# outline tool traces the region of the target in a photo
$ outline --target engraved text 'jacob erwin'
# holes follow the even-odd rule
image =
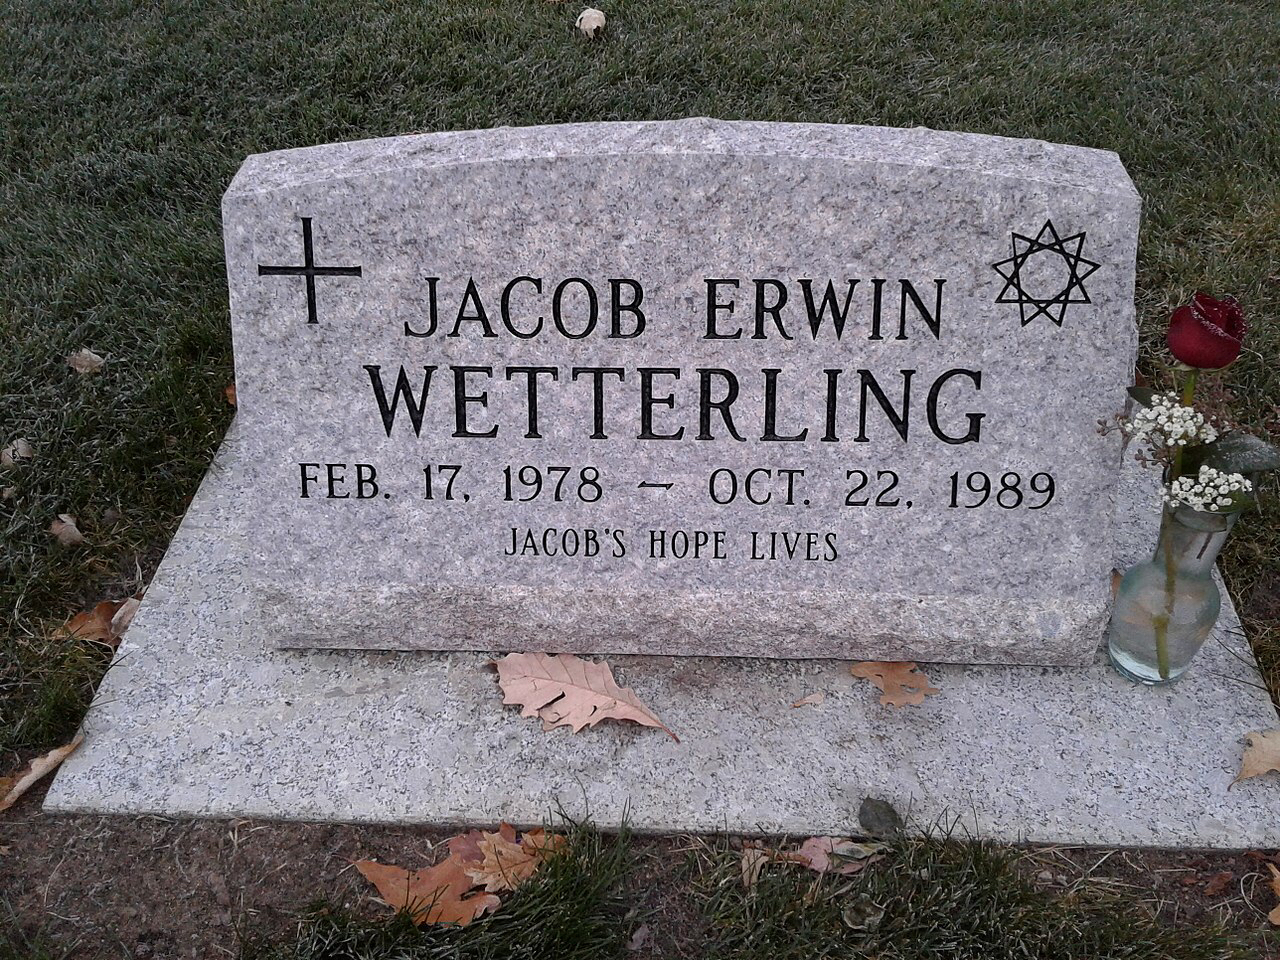
[[[432,426],[455,438],[492,439],[512,429],[531,440],[544,437],[539,402],[547,390],[573,389],[589,397],[590,420],[582,424],[583,437],[605,441],[616,435],[659,441],[731,439],[738,442],[871,441],[876,430],[891,430],[904,442],[910,436],[913,412],[921,407],[930,435],[947,445],[980,442],[984,412],[948,412],[960,396],[982,391],[982,371],[956,367],[920,377],[916,368],[884,373],[828,366],[809,372],[810,383],[787,382],[780,367],[758,367],[741,374],[725,367],[546,365],[427,365],[384,375],[381,364],[364,364],[380,420],[389,437],[401,410],[416,436]],[[867,341],[906,340],[913,334],[942,339],[944,278],[918,285],[907,279],[849,279],[816,285],[814,280],[709,278],[704,281],[705,306],[701,340],[844,339],[852,320]],[[521,275],[484,294],[473,277],[446,303],[439,277],[428,277],[421,315],[403,323],[406,338],[563,337],[573,341],[595,336],[613,340],[633,340],[645,334],[648,323],[643,285],[633,278],[611,278],[602,283],[575,276],[554,282]],[[790,391],[820,391],[821,411],[805,424],[781,399]],[[524,388],[505,392],[504,409],[490,411],[490,385],[494,380]],[[428,404],[443,393],[442,407],[428,417]],[[755,409],[745,410],[744,393],[757,398]],[[629,413],[624,429],[619,410]]]

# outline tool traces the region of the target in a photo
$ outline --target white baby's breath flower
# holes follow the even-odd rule
[[[1121,425],[1130,439],[1149,443],[1152,447],[1173,450],[1190,445],[1211,443],[1218,438],[1218,431],[1203,415],[1192,407],[1181,404],[1177,395],[1172,393],[1154,395],[1150,404]]]
[[[1202,464],[1197,475],[1181,477],[1171,483],[1165,495],[1165,502],[1172,507],[1185,506],[1208,512],[1216,512],[1233,506],[1235,493],[1248,493],[1252,491],[1252,483],[1239,473],[1226,473]]]

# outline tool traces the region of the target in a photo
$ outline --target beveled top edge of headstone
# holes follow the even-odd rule
[[[436,132],[338,143],[249,155],[224,194],[224,203],[240,196],[286,190],[314,183],[376,176],[393,170],[570,157],[599,157],[629,155],[728,155],[748,157],[806,158],[957,170],[978,175],[1041,182],[1139,201],[1140,197],[1118,155],[1112,151],[1026,139],[916,128],[715,119],[700,117],[675,120],[597,122]]]

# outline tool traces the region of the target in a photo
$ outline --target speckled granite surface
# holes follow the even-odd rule
[[[1163,691],[1132,686],[1101,660],[1086,668],[930,666],[927,673],[943,692],[918,709],[890,710],[840,662],[615,657],[616,671],[683,738],[678,745],[658,732],[606,724],[581,734],[549,733],[504,706],[484,655],[276,650],[246,598],[244,537],[243,466],[234,428],[172,545],[86,721],[86,742],[59,772],[46,800],[46,810],[450,824],[541,820],[555,803],[615,825],[628,804],[633,825],[649,831],[712,830],[838,833],[852,829],[861,797],[880,796],[926,820],[950,812],[995,838],[1067,843],[1221,847],[1280,846],[1280,777],[1261,777],[1226,790],[1241,758],[1243,733],[1277,725],[1232,608],[1226,607],[1216,633],[1186,679]],[[1152,542],[1150,488],[1132,471],[1121,486],[1120,563],[1138,557]],[[792,709],[792,701],[821,689],[828,697],[820,706]]]
[[[1066,145],[930,130],[697,119],[451,131],[250,156],[224,196],[223,211],[240,417],[256,494],[246,580],[269,636],[283,646],[450,650],[517,644],[536,632],[541,647],[599,653],[920,659],[961,663],[1086,664],[1106,621],[1118,436],[1099,437],[1094,424],[1123,405],[1137,347],[1133,294],[1140,198],[1115,153]],[[654,533],[723,535],[723,552],[692,559],[649,548]],[[417,430],[404,412],[388,427],[375,400],[375,383],[392,397],[401,374],[423,404]],[[566,491],[531,493],[512,474],[568,468]],[[424,467],[454,464],[458,495],[425,497]],[[334,463],[344,482],[333,500],[309,480]],[[305,248],[321,266],[310,303],[300,271]],[[725,470],[761,486],[728,502]],[[377,489],[359,500],[354,465],[376,472]],[[599,476],[598,492],[578,497],[583,468]],[[986,476],[990,495],[970,496],[965,483]],[[597,536],[598,553],[562,545]]]

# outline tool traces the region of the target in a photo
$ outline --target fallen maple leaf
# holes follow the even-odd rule
[[[497,668],[504,704],[522,706],[521,716],[542,718],[544,730],[567,725],[576,733],[605,719],[625,720],[661,729],[679,743],[679,738],[660,721],[638,698],[631,689],[618,687],[607,662],[596,662],[565,654],[513,653],[491,664]]]
[[[1248,745],[1243,755],[1239,772],[1228,788],[1232,787],[1238,782],[1272,771],[1280,772],[1280,730],[1250,732],[1244,736]]]
[[[86,540],[78,528],[76,518],[69,514],[59,514],[48,530],[58,541],[62,546],[73,546],[83,544]]]
[[[34,449],[31,443],[25,438],[18,438],[7,446],[0,450],[0,467],[7,468],[14,467],[19,460],[32,458],[34,454]]]
[[[416,871],[366,860],[357,861],[354,865],[377,889],[382,899],[391,909],[408,911],[416,924],[452,924],[464,927],[484,913],[496,909],[501,902],[497,896],[485,893],[466,896],[475,885],[466,872],[464,863],[451,855],[439,864]]]
[[[67,357],[67,362],[78,374],[88,374],[97,372],[105,364],[105,359],[88,348],[83,348]]]
[[[829,837],[809,837],[795,853],[789,856],[806,867],[819,873],[832,872],[843,875],[847,875],[859,872],[877,855],[888,848],[883,843],[860,843],[847,838]]]
[[[1271,888],[1276,897],[1280,900],[1280,870],[1274,863],[1267,863],[1268,868],[1272,876],[1271,881]],[[1268,921],[1275,926],[1280,926],[1280,903],[1268,913]]]
[[[940,693],[940,689],[931,686],[926,675],[918,669],[915,662],[885,662],[873,661],[854,664],[849,668],[853,676],[869,680],[883,692],[879,703],[898,707],[908,705],[921,705],[927,695]]]
[[[50,772],[58,767],[83,741],[83,734],[78,734],[71,742],[31,761],[23,771],[10,777],[0,778],[0,812],[7,810],[33,785]]]
[[[808,705],[817,705],[822,703],[826,695],[822,692],[815,692],[799,699],[792,704],[792,708],[796,708]]]
[[[503,824],[498,833],[484,833],[476,845],[483,857],[478,864],[468,865],[466,872],[469,878],[488,892],[513,891],[530,878],[550,856],[565,846],[565,837],[558,835],[546,835],[543,830],[529,831],[518,842],[514,840],[515,832],[508,824]]]

